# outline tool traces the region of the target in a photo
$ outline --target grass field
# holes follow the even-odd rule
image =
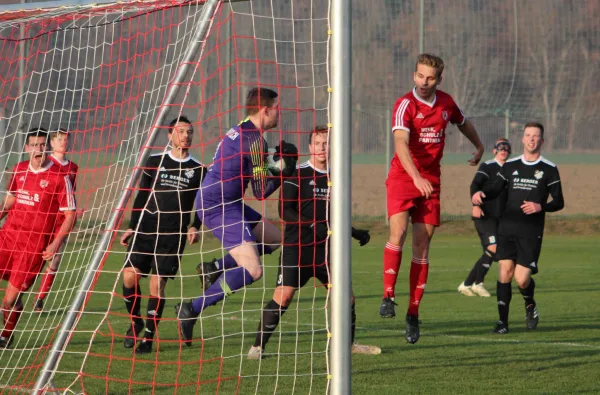
[[[540,318],[538,331],[525,331],[523,300],[514,285],[509,334],[501,337],[488,334],[496,318],[495,298],[469,298],[456,293],[456,287],[464,278],[480,251],[467,221],[440,231],[431,250],[431,270],[426,292],[420,311],[422,337],[416,345],[406,344],[403,337],[407,292],[410,248],[405,248],[405,257],[399,278],[398,317],[394,320],[381,320],[378,313],[381,296],[381,263],[383,235],[377,233],[368,246],[353,248],[353,275],[358,317],[357,342],[381,346],[383,353],[378,356],[354,356],[352,363],[353,392],[357,394],[496,394],[554,394],[563,393],[600,394],[600,291],[597,246],[598,235],[548,235],[545,240],[536,289]],[[121,336],[128,324],[122,298],[115,294],[110,315],[102,321],[123,256],[112,253],[61,363],[54,382],[57,387],[71,386],[73,392],[123,394],[214,394],[268,394],[324,394],[327,386],[326,371],[325,291],[310,284],[300,292],[300,303],[294,303],[284,317],[278,333],[273,336],[267,350],[271,355],[262,361],[247,361],[244,356],[253,341],[261,307],[271,296],[276,273],[274,256],[267,259],[264,280],[229,298],[225,304],[210,308],[196,327],[197,340],[190,349],[178,343],[173,306],[182,295],[187,298],[199,292],[196,278],[177,279],[169,283],[167,295],[170,299],[160,329],[160,352],[133,359],[131,351],[123,348]],[[495,290],[496,265],[485,280],[489,290]],[[185,275],[191,273],[196,259],[187,258],[183,265]],[[55,312],[41,315],[49,320]],[[90,346],[91,333],[96,330],[96,334]],[[15,346],[23,347],[21,340]]]

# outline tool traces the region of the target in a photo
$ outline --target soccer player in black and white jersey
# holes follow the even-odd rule
[[[315,278],[323,285],[329,284],[328,249],[328,233],[327,210],[329,201],[328,136],[328,127],[320,126],[311,133],[309,143],[310,159],[298,166],[291,176],[285,178],[281,188],[279,206],[280,216],[285,224],[284,241],[276,285],[272,299],[264,306],[261,321],[258,326],[255,343],[248,352],[248,359],[260,359],[271,336],[277,327],[281,318],[291,303],[296,291],[304,286],[310,279]],[[355,344],[354,339],[356,316],[355,312],[354,295],[352,295],[352,352],[363,354],[380,354],[380,347]],[[363,246],[370,241],[369,231],[352,228],[352,236]]]
[[[509,329],[508,320],[510,303],[512,295],[511,281],[514,277],[525,302],[526,316],[525,320],[527,328],[531,330],[537,327],[539,319],[534,294],[535,282],[531,276],[538,272],[545,221],[545,213],[560,211],[564,206],[564,202],[559,172],[557,166],[541,156],[541,149],[543,144],[544,128],[541,123],[531,122],[524,126],[523,139],[524,151],[523,155],[507,161],[502,168],[496,181],[485,185],[482,191],[478,191],[471,196],[473,204],[480,205],[484,198],[493,198],[501,194],[506,188],[505,206],[498,229],[498,245],[496,255],[500,268],[497,286],[497,295],[499,318],[492,332],[498,334],[507,334]],[[552,200],[548,201],[550,195]]]
[[[194,211],[194,201],[205,172],[205,167],[189,154],[193,136],[193,129],[190,120],[184,116],[179,116],[170,123],[168,133],[170,147],[168,151],[150,156],[145,165],[139,187],[139,191],[134,202],[129,228],[123,234],[120,241],[122,245],[129,248],[123,271],[123,294],[126,306],[131,318],[131,324],[124,337],[124,348],[133,348],[140,333],[145,328],[144,336],[136,350],[136,354],[151,353],[153,339],[165,306],[164,291],[167,280],[172,279],[179,269],[180,261],[186,242],[192,244],[198,241],[198,233],[201,223]],[[147,308],[146,323],[140,316],[141,293],[138,280],[151,274],[149,291],[150,295]],[[190,212],[193,216],[193,222],[189,228]]]
[[[504,206],[504,197],[501,196],[495,199],[491,199],[484,201],[482,205],[473,205],[472,210],[472,218],[483,249],[483,253],[476,262],[466,279],[458,286],[458,291],[467,296],[472,296],[491,297],[490,293],[486,290],[483,283],[486,275],[490,267],[495,259],[496,249],[498,223]],[[483,185],[494,180],[502,167],[511,154],[511,146],[508,140],[504,138],[500,138],[496,142],[493,149],[494,159],[485,162],[481,164],[472,181],[470,188],[470,195],[483,189]]]

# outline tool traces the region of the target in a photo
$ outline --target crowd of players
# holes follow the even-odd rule
[[[274,253],[283,244],[273,297],[264,307],[254,343],[246,356],[251,359],[263,358],[267,343],[293,299],[295,292],[313,277],[326,286],[329,282],[327,213],[329,204],[328,127],[317,127],[309,134],[309,160],[298,165],[298,147],[282,140],[271,155],[262,132],[277,127],[280,109],[277,92],[266,88],[256,88],[249,91],[245,105],[248,117],[225,133],[208,168],[190,155],[194,132],[192,122],[182,114],[168,125],[168,145],[163,152],[153,155],[145,162],[129,225],[119,240],[128,249],[123,268],[123,298],[131,320],[124,337],[124,345],[139,354],[152,353],[154,337],[165,307],[165,285],[177,274],[186,244],[196,244],[202,224],[218,239],[227,253],[222,259],[199,263],[197,269],[203,290],[201,297],[175,305],[180,335],[188,346],[192,345],[194,324],[204,310],[263,277],[261,255]],[[436,56],[422,53],[417,59],[414,77],[415,88],[397,100],[392,116],[395,151],[386,185],[390,231],[383,255],[384,294],[379,313],[384,318],[395,318],[395,291],[409,219],[412,223],[412,254],[405,339],[414,345],[420,338],[419,308],[428,278],[430,244],[435,230],[440,224],[441,161],[449,122],[455,124],[476,149],[468,164],[477,166],[485,150],[472,123],[465,117],[450,95],[437,89],[442,80],[443,60]],[[564,205],[557,167],[541,156],[544,128],[540,123],[527,123],[523,133],[524,154],[510,160],[511,142],[500,138],[494,146],[495,159],[481,164],[471,185],[472,215],[484,251],[458,291],[467,296],[491,296],[482,283],[493,261],[499,261],[500,271],[497,288],[499,318],[492,333],[508,333],[508,314],[513,276],[526,303],[526,327],[534,330],[538,322],[532,274],[537,273],[543,234],[545,212],[559,211]],[[76,220],[75,185],[78,166],[65,158],[69,135],[64,129],[49,133],[37,128],[28,133],[25,148],[31,158],[14,166],[1,214],[7,220],[0,230],[0,274],[8,283],[2,303],[4,326],[0,336],[0,347],[9,347],[22,308],[21,295],[31,287],[47,262],[33,310],[42,311],[44,298],[48,294],[60,261],[60,252]],[[243,201],[249,184],[256,199],[263,200],[279,190],[279,214],[286,229],[282,231]],[[352,353],[380,354],[380,347],[354,343],[355,299],[351,298]],[[141,278],[150,276],[145,321],[140,312],[143,295],[140,285]],[[362,246],[370,242],[369,231],[352,228],[352,236]],[[53,154],[46,155],[47,139]]]

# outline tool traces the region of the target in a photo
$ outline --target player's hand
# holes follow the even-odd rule
[[[314,222],[313,226],[315,230],[315,235],[316,241],[322,241],[326,239],[328,235],[328,227],[326,222]]]
[[[472,158],[468,160],[468,163],[472,166],[476,166],[480,161],[484,153],[484,149],[485,148],[481,147],[477,149],[477,151],[472,154]]]
[[[285,167],[282,172],[282,176],[289,177],[295,170],[298,157],[298,151],[297,147],[293,144],[285,142],[283,139],[278,146],[276,146],[275,152],[273,158],[276,162],[281,156],[285,164]]]
[[[134,231],[134,230],[130,228],[128,229],[127,229],[121,237],[120,242],[121,245],[124,246],[128,247],[128,239],[133,235]]]
[[[483,192],[484,191],[479,191],[474,194],[473,193],[472,200],[471,198],[473,204],[477,206],[481,205],[483,202],[483,198],[487,197],[486,196]]]
[[[417,176],[413,181],[416,187],[427,200],[430,197],[433,192],[433,188],[429,180],[426,179],[420,176]]]
[[[370,235],[368,230],[364,230],[356,229],[352,228],[352,238],[356,239],[359,243],[360,246],[363,246],[369,243],[370,239]]]
[[[472,209],[472,217],[475,218],[479,218],[484,217],[484,213],[480,206],[473,206]]]
[[[48,261],[53,259],[58,249],[58,244],[54,242],[51,242],[42,253],[42,258],[44,261]]]
[[[195,244],[198,240],[199,238],[198,229],[192,226],[192,227],[189,228],[187,234],[187,240],[190,245]]]
[[[541,205],[537,203],[532,202],[524,201],[524,204],[520,206],[523,212],[528,215],[540,212],[542,211]]]

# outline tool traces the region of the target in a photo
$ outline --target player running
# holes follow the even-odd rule
[[[515,279],[525,302],[526,318],[526,327],[531,330],[537,327],[539,319],[536,303],[534,299],[535,282],[531,276],[539,271],[539,258],[541,251],[546,212],[555,212],[564,208],[564,201],[559,172],[557,166],[541,156],[544,132],[543,124],[532,122],[525,125],[522,140],[524,148],[523,155],[507,161],[502,168],[496,181],[485,185],[482,191],[475,192],[472,196],[472,203],[480,206],[485,200],[496,198],[504,191],[505,208],[501,217],[498,230],[498,245],[496,255],[500,267],[497,285],[497,297],[499,318],[492,332],[496,334],[507,334],[509,329],[508,320],[510,303],[512,296],[511,281]],[[548,202],[549,195],[553,199]]]
[[[57,130],[49,133],[49,142],[53,152],[48,157],[59,169],[62,174],[69,176],[73,189],[74,194],[76,190],[76,179],[78,171],[78,165],[66,158],[66,154],[69,143],[69,132],[65,129],[60,128]],[[53,284],[66,242],[66,238],[63,243],[59,248],[58,252],[47,266],[40,285],[34,304],[34,311],[40,312],[43,311],[44,301],[48,294]],[[58,215],[55,227],[55,232],[59,230],[66,216]]]
[[[126,306],[131,318],[131,323],[125,335],[124,348],[133,348],[141,331],[145,328],[143,339],[135,349],[136,354],[151,353],[154,336],[162,316],[165,303],[165,287],[168,279],[173,279],[178,271],[186,242],[193,244],[198,240],[198,233],[201,223],[194,210],[194,201],[205,173],[205,167],[188,153],[193,139],[193,128],[190,120],[183,115],[170,121],[168,134],[170,149],[165,152],[153,155],[146,162],[139,186],[139,191],[135,199],[129,226],[121,238],[121,244],[129,248],[123,272],[123,294]],[[142,293],[139,284],[141,277],[146,277],[150,274],[149,290],[150,296],[147,307],[145,326],[140,314]],[[191,212],[194,222],[188,227]]]
[[[272,299],[263,308],[262,319],[258,326],[255,343],[250,349],[248,355],[248,359],[260,359],[271,336],[277,327],[281,318],[291,304],[296,290],[303,287],[311,278],[317,278],[325,287],[329,282],[328,247],[328,234],[327,209],[329,204],[328,133],[327,127],[317,127],[310,136],[309,145],[310,159],[298,166],[292,175],[284,180],[281,190],[279,205],[280,216],[285,223],[284,245],[282,251],[276,286]],[[354,294],[352,295],[351,308],[352,352],[363,354],[381,354],[381,348],[374,346],[354,344],[354,339],[356,319]],[[369,232],[352,228],[352,237],[359,240],[361,246],[366,245],[370,239]]]
[[[281,232],[275,225],[263,219],[260,214],[245,204],[243,198],[248,185],[251,181],[254,195],[258,200],[266,199],[280,187],[281,177],[269,177],[274,170],[269,171],[268,145],[263,136],[263,131],[277,127],[279,115],[279,104],[277,92],[264,88],[254,88],[248,94],[246,104],[247,118],[227,132],[217,148],[215,156],[197,197],[198,216],[220,241],[224,249],[228,250],[235,267],[226,269],[214,283],[199,297],[190,302],[184,302],[176,307],[181,335],[189,347],[193,336],[193,328],[199,315],[205,308],[213,305],[240,289],[248,286],[261,278],[263,272],[260,258],[261,254],[269,254],[281,244]],[[287,177],[295,168],[297,151],[296,147],[283,141],[275,150],[282,154],[285,165],[282,174]]]
[[[504,200],[502,196],[496,199],[487,201],[480,205],[473,205],[472,210],[472,217],[475,228],[479,236],[481,245],[483,249],[483,253],[474,266],[464,282],[459,285],[458,291],[464,295],[469,296],[491,297],[490,293],[486,290],[483,283],[486,275],[491,265],[495,259],[497,238],[497,230],[499,219],[502,213]],[[481,164],[472,181],[470,188],[471,195],[478,191],[482,190],[485,183],[494,180],[503,165],[509,157],[511,153],[511,146],[507,139],[501,138],[496,141],[493,149],[494,159],[485,162]]]
[[[405,339],[413,344],[418,341],[420,334],[418,310],[426,285],[429,267],[428,252],[435,227],[440,226],[440,162],[442,158],[448,123],[456,124],[461,131],[477,149],[469,163],[473,166],[478,164],[484,151],[474,126],[467,120],[450,95],[437,89],[442,80],[444,65],[442,58],[428,54],[421,54],[417,58],[413,90],[397,100],[394,109],[392,121],[395,144],[395,153],[386,182],[387,192],[387,206],[390,228],[389,238],[384,250],[384,294],[379,314],[384,318],[395,318],[395,287],[401,262],[402,252],[410,216],[413,226],[412,259],[410,271],[410,297],[406,321]]]
[[[4,327],[0,335],[0,348],[8,348],[13,340],[13,332],[23,309],[21,297],[23,292],[28,291],[41,270],[44,261],[52,260],[74,225],[76,205],[70,177],[61,172],[53,162],[47,159],[46,153],[47,132],[41,128],[29,132],[26,137],[25,151],[31,156],[24,170],[22,162],[16,165],[9,183],[0,218],[7,216],[6,222],[0,230],[0,277],[8,281],[2,304]],[[65,216],[60,228],[56,233],[54,227],[58,216]]]

